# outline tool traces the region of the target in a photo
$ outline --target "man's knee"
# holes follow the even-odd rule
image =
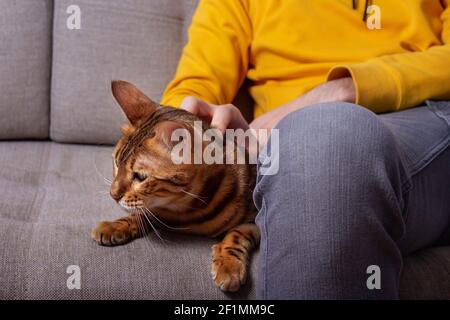
[[[396,145],[393,135],[374,113],[360,106],[347,103],[326,103],[308,107],[287,115],[277,126],[279,137],[278,141],[271,140],[269,148],[273,152],[278,153],[279,165],[279,175],[274,175],[271,179],[291,174],[300,175],[304,178],[325,174],[334,170],[346,171],[345,168],[350,169],[355,175],[360,171],[366,173],[374,168],[383,167],[383,163],[397,154]],[[273,143],[279,144],[274,148]],[[272,159],[276,156],[272,154]]]
[[[262,236],[261,248],[263,253],[260,273],[262,277],[258,288],[266,294],[278,296],[277,288],[292,287],[293,292],[300,293],[302,288],[312,285],[306,277],[299,277],[298,285],[293,286],[288,278],[278,274],[277,270],[286,270],[291,274],[314,274],[315,270],[326,270],[333,277],[320,280],[336,287],[344,283],[327,267],[334,258],[344,277],[353,274],[364,274],[364,269],[372,256],[381,257],[381,252],[392,259],[400,259],[391,239],[397,240],[402,237],[404,230],[403,222],[397,199],[401,199],[401,182],[400,165],[393,136],[374,113],[355,105],[340,103],[316,105],[293,113],[283,119],[277,127],[279,131],[279,148],[270,148],[279,152],[279,171],[277,175],[259,176],[255,194],[255,201],[260,211],[256,221],[261,230]],[[310,265],[296,263],[301,256],[309,259]],[[276,284],[273,289],[270,284]]]
[[[365,202],[367,206],[385,202],[387,206],[401,198],[402,186],[405,176],[393,136],[375,114],[359,106],[346,103],[329,103],[309,107],[291,114],[281,121],[277,127],[279,131],[279,147],[270,149],[278,151],[279,169],[276,175],[259,176],[254,198],[259,210],[263,205],[263,201],[269,202],[272,213],[289,210],[294,212],[283,212],[284,217],[288,220],[290,215],[296,216],[300,211],[304,217],[292,217],[294,223],[302,223],[313,218],[320,227],[327,226],[340,228],[339,222],[355,221],[356,224],[363,224],[374,217],[364,216],[365,213],[351,210],[351,202]],[[383,212],[379,212],[379,219],[385,220]],[[363,215],[358,218],[349,215]],[[316,216],[322,212],[325,216]],[[354,228],[363,227],[355,224]],[[308,214],[315,215],[308,218]]]

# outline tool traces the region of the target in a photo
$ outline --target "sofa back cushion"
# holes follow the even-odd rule
[[[111,95],[110,82],[114,79],[120,79],[134,83],[153,99],[159,101],[165,87],[174,75],[181,51],[186,41],[186,34],[198,1],[194,0],[123,0],[119,1],[103,0],[80,0],[76,2],[80,10],[81,30],[67,28],[67,19],[72,15],[67,13],[68,7],[75,3],[71,0],[55,0],[54,23],[51,119],[50,135],[53,140],[63,142],[105,144],[115,143],[120,135],[120,126],[125,122],[125,118]]]
[[[18,1],[0,0],[0,139],[43,139],[48,137],[49,119],[50,72],[51,64],[51,31],[53,8],[53,0],[24,0]]]

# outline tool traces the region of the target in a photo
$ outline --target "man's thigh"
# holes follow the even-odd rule
[[[406,168],[409,175],[409,178],[404,188],[406,195],[406,231],[405,236],[399,244],[403,254],[407,254],[416,250],[433,245],[445,239],[445,234],[449,232],[450,220],[450,102],[428,102],[426,106],[411,109],[394,113],[384,114],[379,116],[385,125],[391,130],[395,137]]]

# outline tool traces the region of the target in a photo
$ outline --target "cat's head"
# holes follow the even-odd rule
[[[122,128],[123,136],[118,142],[113,152],[113,179],[110,191],[111,197],[118,202],[121,206],[129,211],[136,211],[148,209],[163,209],[175,212],[181,212],[196,205],[202,205],[201,198],[195,198],[205,179],[212,174],[211,170],[217,170],[212,167],[192,164],[177,164],[172,161],[171,149],[175,146],[170,137],[175,129],[185,129],[193,134],[193,122],[200,120],[195,116],[182,110],[162,106],[150,99],[133,85],[123,81],[112,81],[112,93],[130,122]]]

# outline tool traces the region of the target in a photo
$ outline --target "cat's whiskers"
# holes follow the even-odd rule
[[[141,230],[142,236],[143,237],[145,238],[144,242],[146,243],[146,247],[149,248],[151,247],[150,241],[151,241],[148,235],[147,229],[145,228],[145,224],[143,220],[142,222],[142,216],[141,218],[140,213],[136,213],[135,216],[136,217],[139,228]]]
[[[137,209],[141,212],[141,214],[147,221],[155,233],[161,241],[166,242],[166,240],[162,238],[160,234],[151,222],[150,220],[145,213],[142,208],[143,207]]]
[[[135,212],[128,212],[128,215],[136,220],[136,221],[138,225],[139,230],[142,234],[142,229],[140,224],[139,223],[139,213]],[[144,234],[141,235],[144,236]]]
[[[200,201],[206,205],[207,205],[207,202],[200,196],[189,192],[183,189],[181,189],[179,190],[186,194],[190,196],[195,199],[199,200]]]
[[[109,197],[109,193],[110,194],[108,190],[99,190],[95,193],[97,194],[104,195],[108,195]]]
[[[141,222],[142,222],[141,219],[139,212],[135,214],[136,220],[138,224],[139,229],[142,234],[142,237],[146,237],[147,233]]]
[[[142,208],[148,213],[156,220],[165,227],[169,229],[176,230],[187,230],[191,228],[187,228],[173,227],[168,225],[162,221],[149,209],[145,207]]]
[[[141,215],[140,210],[136,209],[135,211],[136,211],[135,215],[137,219],[138,223],[142,233],[142,237],[143,237],[146,239],[144,240],[148,249],[149,248],[151,247],[151,240],[149,236],[148,238],[148,228],[146,228],[146,223]]]
[[[108,186],[110,186],[112,184],[112,180],[111,180],[107,178],[102,174],[100,172],[95,162],[95,158],[93,161],[93,162],[96,173],[103,179]]]

